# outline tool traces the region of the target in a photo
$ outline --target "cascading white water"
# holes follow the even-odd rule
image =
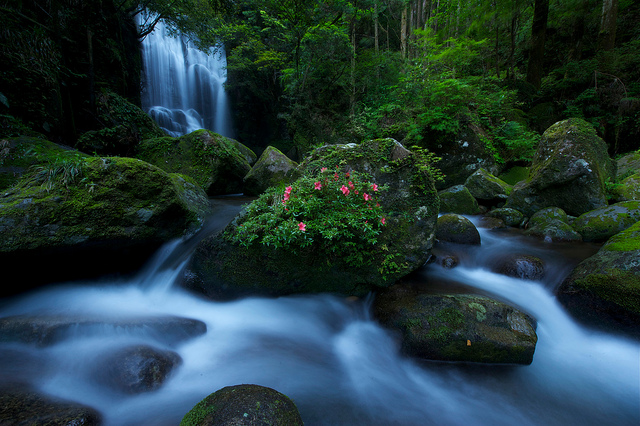
[[[204,52],[196,48],[192,42],[183,36],[168,36],[165,24],[160,20],[153,32],[145,37],[142,43],[143,74],[142,106],[164,130],[173,136],[180,136],[199,129],[208,129],[227,137],[233,137],[230,111],[227,96],[223,86],[226,81],[226,56],[223,47]]]
[[[225,303],[202,300],[172,285],[185,258],[171,250],[181,250],[179,245],[166,251],[135,279],[116,283],[95,283],[53,287],[4,304],[0,316],[50,314],[87,316],[174,315],[201,320],[207,324],[207,333],[172,347],[151,337],[108,328],[70,335],[53,346],[39,347],[14,343],[0,343],[0,353],[9,349],[23,354],[22,380],[32,383],[42,391],[92,406],[101,411],[107,425],[176,425],[187,411],[205,396],[225,386],[247,383],[269,386],[292,397],[307,425],[580,425],[636,425],[640,423],[640,344],[636,341],[587,329],[575,323],[555,300],[551,291],[558,276],[552,273],[542,282],[524,281],[488,272],[487,261],[504,253],[534,253],[546,259],[549,269],[562,268],[562,262],[552,245],[531,247],[531,240],[522,240],[482,230],[483,245],[468,252],[457,269],[447,270],[431,264],[412,277],[423,283],[441,278],[453,280],[521,307],[537,318],[539,338],[533,362],[530,366],[500,366],[421,362],[401,356],[395,337],[370,317],[368,301],[351,302],[329,295],[268,299],[254,298]],[[93,365],[101,352],[138,343],[175,350],[183,360],[160,390],[134,395],[124,395],[99,385],[92,377]],[[11,366],[0,362],[0,377]],[[32,360],[45,360],[36,368],[27,363]]]

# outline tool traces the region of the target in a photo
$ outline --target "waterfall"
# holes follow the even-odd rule
[[[224,88],[226,80],[226,54],[222,47],[211,48],[209,52],[204,52],[195,47],[192,41],[183,35],[171,36],[164,22],[159,21],[153,32],[145,37],[142,43],[143,75],[142,106],[163,129],[172,136],[180,136],[202,128],[209,129],[226,137],[234,137],[231,124],[231,119],[228,101]]]

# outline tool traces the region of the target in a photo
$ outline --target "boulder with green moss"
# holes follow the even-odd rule
[[[123,156],[134,156],[138,143],[145,139],[166,136],[165,132],[156,124],[154,120],[139,107],[121,96],[106,90],[101,90],[96,97],[96,107],[98,118],[104,128],[89,131],[80,136],[76,144],[76,148],[87,153],[108,156],[114,155]]]
[[[582,241],[582,236],[571,227],[568,222],[568,217],[565,211],[557,207],[549,207],[540,210],[531,216],[526,226],[525,234],[543,239],[548,242],[561,242]]]
[[[558,290],[558,299],[574,316],[592,325],[623,331],[640,337],[640,221],[634,225],[610,238],[597,253],[580,263],[564,281]]]
[[[503,207],[503,208],[494,209],[486,213],[487,217],[497,218],[503,220],[506,226],[515,227],[521,226],[523,223],[525,218],[523,214],[517,210]]]
[[[36,280],[36,277],[50,281],[81,276],[93,270],[93,274],[120,271],[136,268],[163,243],[192,233],[200,228],[209,209],[208,201],[202,190],[189,178],[176,174],[169,174],[150,164],[137,159],[123,158],[78,157],[70,161],[38,166],[29,177],[25,176],[18,184],[8,189],[0,198],[0,260],[4,270],[11,270],[10,265],[27,265],[38,259],[38,267],[14,272],[23,274],[22,279],[15,282],[16,287]]]
[[[272,188],[253,202],[221,234],[203,240],[193,254],[184,286],[215,298],[224,299],[252,295],[274,296],[301,293],[331,292],[346,295],[365,295],[373,289],[391,285],[396,280],[422,266],[428,258],[433,242],[438,209],[438,199],[431,171],[420,154],[409,151],[391,138],[357,144],[324,146],[314,151],[300,167],[304,176],[285,189]]]
[[[298,164],[290,159],[276,148],[268,146],[254,165],[248,174],[244,177],[244,191],[245,195],[258,195],[264,192],[268,188],[272,186],[283,186],[294,181],[300,176],[300,172],[297,170]]]
[[[519,210],[528,216],[543,208],[553,206],[560,207],[569,214],[576,216],[591,210],[607,205],[605,182],[614,178],[614,165],[607,152],[607,145],[596,133],[592,125],[581,119],[568,119],[555,124],[545,131],[533,161],[528,178],[516,185],[510,195],[506,206]]]
[[[167,137],[144,140],[139,146],[137,157],[157,166],[170,173],[179,173],[192,177],[198,184],[202,186],[208,195],[215,195],[239,193],[243,193],[243,179],[251,169],[246,154],[240,151],[237,147],[238,142],[207,130],[197,130],[187,135],[176,138]]]
[[[437,224],[436,237],[438,241],[455,243],[460,244],[481,245],[481,238],[479,232],[473,223],[468,219],[461,215],[455,214],[446,214],[438,217]]]
[[[479,214],[480,210],[477,201],[470,192],[464,185],[455,185],[455,186],[439,191],[440,207],[440,212],[445,213],[465,214],[472,215]]]
[[[616,163],[617,167],[616,174],[616,179],[619,181],[623,180],[631,175],[636,174],[640,171],[640,150],[628,153],[617,159]]]
[[[421,293],[418,289],[397,285],[377,296],[374,305],[374,316],[383,325],[399,333],[402,340],[402,349],[405,354],[431,360],[476,362],[485,363],[528,364],[532,362],[537,340],[535,320],[518,309],[488,297],[462,294],[435,294]]]
[[[500,179],[494,176],[482,168],[481,168],[468,177],[464,184],[474,198],[484,205],[494,205],[506,201],[513,187]]]
[[[270,425],[302,426],[303,422],[296,406],[290,398],[274,389],[257,385],[244,384],[223,388],[207,396],[189,411],[180,422],[180,426],[202,426],[235,425],[239,426]]]
[[[605,241],[614,235],[633,225],[640,220],[640,201],[625,201],[591,211],[583,214],[573,221],[572,226],[577,232],[581,234],[584,241]]]
[[[612,191],[612,195],[614,200],[619,201],[640,200],[640,173],[635,173],[623,179],[617,184],[613,186]]]

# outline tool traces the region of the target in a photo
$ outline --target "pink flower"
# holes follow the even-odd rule
[[[315,182],[314,187],[315,190],[321,190],[322,186],[321,182],[317,181],[319,182]]]
[[[347,172],[345,176],[347,177],[345,178],[349,178],[350,176],[350,172]]]
[[[339,178],[339,176],[337,172],[334,174],[334,181],[337,181]]]
[[[286,186],[285,193],[286,194],[288,194],[286,195],[290,194],[292,190],[292,186],[288,186],[287,188]]]
[[[302,222],[301,222],[297,225],[299,226],[299,230],[304,232],[305,230],[306,232],[306,225]]]
[[[381,223],[384,225],[386,222],[386,220],[383,216],[381,219]]]
[[[322,173],[326,172],[328,170],[327,167],[322,167],[321,170]]]
[[[348,184],[350,189],[352,190],[354,189],[354,185],[352,181],[349,181]]]
[[[341,190],[345,196],[349,195],[350,191],[349,188],[348,188],[344,185],[342,185]]]
[[[371,200],[371,196],[369,194],[365,193],[363,195],[365,201],[367,201]]]
[[[372,186],[372,190],[374,191],[378,191],[378,187],[379,188],[377,184],[373,183]]]

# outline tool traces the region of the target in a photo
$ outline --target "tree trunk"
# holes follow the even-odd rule
[[[600,49],[606,51],[613,50],[615,43],[616,31],[617,25],[616,25],[618,9],[618,0],[603,0],[603,4],[599,37],[599,45]]]
[[[408,8],[406,5],[403,9],[401,19],[401,32],[400,36],[401,40],[401,51],[402,57],[404,60],[407,56],[407,28]]]
[[[533,21],[532,26],[532,38],[527,73],[527,82],[531,84],[538,90],[541,85],[545,47],[546,32],[549,7],[549,0],[535,0]]]
[[[373,18],[374,22],[374,36],[375,50],[376,56],[379,52],[379,30],[378,1],[376,0],[374,2],[374,14]]]

